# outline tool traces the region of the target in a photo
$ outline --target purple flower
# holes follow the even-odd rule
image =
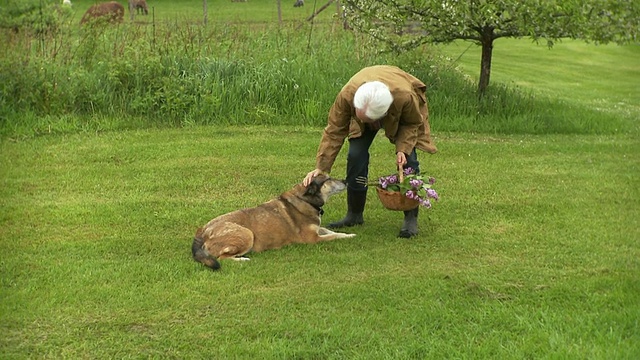
[[[432,205],[430,201],[428,200],[430,199],[422,199],[420,202],[420,204],[428,209],[432,207]]]
[[[399,174],[392,174],[387,176],[383,176],[378,179],[380,189],[381,188],[390,191],[404,191],[404,195],[406,198],[418,201],[420,205],[429,209],[432,207],[432,200],[439,201],[439,196],[437,192],[429,186],[436,182],[436,178],[428,177],[426,181],[421,177],[415,175],[415,169],[409,167],[403,170],[405,176],[401,184]]]
[[[423,185],[423,181],[419,179],[411,179],[409,182],[410,185],[414,188],[418,188]]]
[[[426,194],[427,192],[427,196],[434,199],[434,200],[438,200],[439,198],[438,194],[437,193],[434,189],[427,189]]]

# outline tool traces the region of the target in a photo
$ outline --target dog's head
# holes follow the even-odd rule
[[[303,197],[306,201],[316,206],[320,207],[327,201],[329,197],[346,189],[346,185],[343,180],[334,179],[326,175],[320,175],[313,178],[312,182],[306,187]]]

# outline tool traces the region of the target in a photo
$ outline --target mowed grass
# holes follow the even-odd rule
[[[561,99],[569,103],[618,114],[637,119],[640,115],[640,44],[635,44],[621,46],[613,44],[602,45],[588,44],[581,41],[567,40],[558,41],[551,49],[543,42],[537,44],[528,39],[499,39],[494,43],[491,77],[491,84],[504,84],[553,98]],[[438,46],[451,60],[452,65],[460,67],[462,71],[477,81],[480,69],[480,47],[467,42],[455,42],[451,44]]]
[[[309,128],[192,128],[41,137],[26,141],[1,143],[1,228],[0,349],[4,358],[382,358],[558,358],[631,359],[640,355],[639,306],[640,272],[638,183],[640,172],[637,140],[630,136],[487,136],[464,134],[437,134],[440,154],[422,157],[424,169],[436,178],[441,200],[420,216],[421,235],[411,240],[395,238],[401,224],[401,213],[384,210],[371,190],[365,214],[366,226],[349,229],[358,237],[310,246],[297,245],[251,255],[251,262],[222,261],[222,270],[215,273],[190,260],[190,244],[195,229],[221,213],[261,203],[291,187],[311,169],[320,130]],[[372,147],[372,177],[393,172],[392,146],[382,137]],[[326,205],[324,223],[339,219],[345,211],[345,194],[339,194]],[[344,173],[344,152],[333,171],[337,177]]]

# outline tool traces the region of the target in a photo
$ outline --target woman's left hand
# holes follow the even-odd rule
[[[406,156],[403,152],[399,152],[395,155],[397,155],[396,161],[398,167],[402,166],[402,167],[407,163]]]

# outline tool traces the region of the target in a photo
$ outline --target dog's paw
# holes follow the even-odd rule
[[[250,261],[250,258],[246,257],[233,257],[230,259],[237,261]]]
[[[343,238],[351,238],[356,236],[356,234],[339,233],[338,233]]]

